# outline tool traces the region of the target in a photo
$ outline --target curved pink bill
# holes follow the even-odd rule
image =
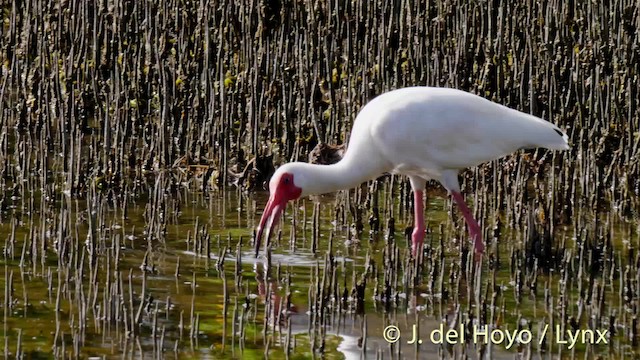
[[[276,225],[283,210],[286,205],[286,201],[282,201],[276,196],[271,196],[265,208],[258,227],[255,240],[255,257],[259,257],[258,256],[260,249],[262,233],[265,228],[265,224],[267,226],[266,243],[268,244],[271,233],[272,228]]]

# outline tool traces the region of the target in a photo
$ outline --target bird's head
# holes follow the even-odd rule
[[[282,166],[276,170],[270,181],[269,186],[270,196],[257,229],[255,241],[255,254],[257,258],[260,247],[262,234],[266,227],[267,232],[266,237],[268,241],[273,227],[278,221],[288,201],[297,199],[303,195],[303,185],[306,181],[303,170],[301,172],[296,163],[291,163]]]

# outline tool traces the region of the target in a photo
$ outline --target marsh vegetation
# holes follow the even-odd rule
[[[640,11],[634,0],[600,1],[296,1],[85,1],[1,0],[0,5],[0,221],[4,358],[114,356],[239,358],[243,357],[338,358],[363,351],[383,358],[415,357],[416,347],[380,342],[383,326],[419,324],[424,335],[440,324],[486,324],[501,329],[527,328],[537,335],[546,323],[566,329],[608,329],[609,345],[580,345],[571,350],[550,340],[516,347],[421,345],[421,356],[522,356],[595,357],[602,353],[628,359],[638,356],[639,267],[640,123],[639,97]],[[366,102],[383,91],[411,85],[453,86],[551,121],[567,131],[573,146],[568,152],[523,151],[461,173],[462,189],[483,226],[488,255],[480,267],[473,266],[463,220],[437,185],[430,188],[426,215],[429,225],[422,265],[410,261],[406,228],[412,226],[410,189],[405,178],[384,176],[347,192],[302,200],[289,208],[269,256],[256,262],[251,255],[252,233],[265,199],[264,183],[276,166],[292,160],[305,160],[316,146],[346,145],[355,116]]]

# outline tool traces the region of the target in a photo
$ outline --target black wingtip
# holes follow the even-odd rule
[[[556,133],[562,137],[564,137],[564,133],[558,129],[554,128],[554,130]]]

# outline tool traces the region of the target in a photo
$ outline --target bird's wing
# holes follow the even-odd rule
[[[390,96],[375,103],[365,114],[372,118],[369,124],[372,138],[390,162],[408,167],[420,167],[436,171],[444,169],[459,169],[469,167],[504,156],[521,148],[551,145],[566,146],[566,135],[554,131],[555,126],[533,116],[516,111],[468,93],[452,89],[410,88],[415,90],[404,92],[399,91],[395,96]]]

